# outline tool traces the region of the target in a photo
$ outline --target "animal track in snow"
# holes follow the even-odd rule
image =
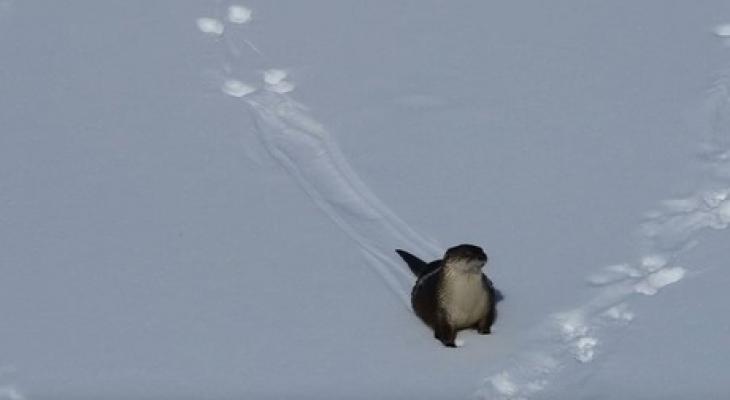
[[[563,336],[566,341],[571,347],[571,352],[575,359],[583,363],[589,362],[593,359],[594,349],[598,343],[598,340],[590,335],[590,328],[581,312],[578,311],[557,316],[557,318],[562,330]]]
[[[676,266],[671,266],[670,259],[675,258],[678,253],[665,254],[655,248],[650,248],[647,254],[634,261],[609,266],[588,277],[588,282],[599,290],[591,300],[570,310],[555,314],[545,325],[535,329],[544,333],[537,343],[543,343],[535,349],[529,349],[525,353],[534,352],[543,355],[548,354],[554,362],[548,367],[543,364],[530,365],[530,358],[523,353],[515,358],[514,365],[493,375],[507,374],[516,390],[517,395],[508,395],[490,380],[491,387],[485,387],[478,393],[486,399],[493,398],[507,400],[525,399],[546,387],[550,377],[567,368],[572,358],[578,365],[591,362],[595,359],[600,341],[600,333],[607,324],[620,326],[630,324],[636,316],[629,309],[628,301],[637,294],[654,295],[667,285],[678,282],[685,276],[686,269]],[[537,380],[545,383],[539,387],[532,384]]]
[[[637,293],[648,295],[656,294],[658,290],[665,286],[678,281],[684,277],[685,269],[680,267],[666,268],[668,261],[663,255],[654,254],[643,257],[637,268],[629,264],[620,264],[607,267],[602,271],[589,277],[588,280],[593,286],[603,286],[638,278],[642,278],[634,287]]]
[[[288,76],[287,72],[281,69],[271,69],[264,71],[264,81],[270,85],[274,85],[278,84],[284,80]]]
[[[675,267],[671,268],[665,268],[651,274],[643,280],[636,284],[635,288],[636,292],[646,295],[654,295],[663,287],[673,283],[677,282],[683,278],[685,274],[685,269],[681,267]]]
[[[538,340],[533,346],[529,352],[522,352],[511,361],[512,365],[506,369],[485,379],[482,386],[476,393],[477,397],[490,400],[524,400],[538,393],[546,388],[549,382],[548,377],[561,367],[556,358],[545,350],[545,345]]]
[[[250,107],[254,110],[257,120],[256,131],[272,156],[284,166],[323,211],[344,231],[360,245],[373,266],[405,303],[409,304],[408,295],[413,279],[409,272],[398,263],[390,254],[394,245],[418,249],[423,254],[436,254],[438,247],[422,238],[379,201],[351,169],[339,149],[321,124],[308,115],[305,107],[285,95],[268,91],[261,91],[245,98]]]
[[[641,258],[641,266],[645,271],[650,272],[654,272],[666,266],[668,262],[667,258],[665,256],[658,254],[650,254],[652,255],[647,255]],[[636,275],[632,277],[637,277],[640,275]]]
[[[345,157],[325,127],[312,116],[306,107],[289,96],[295,86],[284,69],[272,68],[263,71],[262,90],[251,84],[229,77],[233,74],[249,76],[252,71],[238,66],[236,62],[241,52],[234,44],[238,41],[245,43],[261,58],[265,58],[262,52],[251,42],[242,38],[232,39],[241,33],[235,26],[249,21],[253,11],[241,6],[230,6],[227,20],[236,25],[225,27],[220,21],[210,18],[198,18],[198,27],[203,33],[219,36],[226,30],[226,41],[217,41],[226,59],[233,59],[230,64],[222,64],[222,75],[226,76],[220,86],[222,92],[232,97],[242,99],[254,116],[255,132],[271,157],[281,164],[325,214],[359,245],[367,261],[402,300],[406,306],[410,307],[409,294],[413,281],[411,273],[395,258],[393,249],[399,247],[411,249],[422,256],[438,257],[441,252],[441,247],[421,236],[400,219],[379,200],[351,168]]]
[[[502,395],[507,396],[514,396],[518,393],[519,387],[513,381],[509,373],[507,372],[502,372],[491,378],[490,382],[494,387],[496,391]]]
[[[227,94],[234,97],[242,97],[252,93],[256,91],[255,88],[240,81],[233,79],[229,79],[224,82],[222,87],[222,91]]]
[[[605,311],[603,315],[616,321],[626,322],[627,323],[633,321],[635,314],[628,309],[628,305],[625,303],[620,304],[612,307]]]
[[[598,343],[597,339],[590,337],[580,337],[575,343],[575,348],[574,353],[577,360],[583,363],[586,363],[592,361],[594,356],[594,349]]]
[[[244,6],[237,5],[233,5],[228,8],[228,20],[233,23],[238,24],[244,24],[249,22],[252,18],[252,11]]]
[[[213,18],[205,17],[201,17],[196,20],[197,26],[200,31],[206,34],[214,36],[221,36],[224,32],[224,26],[221,21]]]
[[[263,72],[265,73],[263,78],[266,85],[267,90],[277,93],[283,94],[288,93],[294,90],[295,86],[294,84],[285,80],[289,74],[285,70],[279,69],[270,69]]]
[[[541,380],[530,382],[525,385],[519,385],[515,383],[509,373],[503,372],[491,378],[490,382],[500,396],[499,398],[522,399],[529,395],[537,392],[543,389],[547,382],[543,380]]]
[[[638,295],[653,296],[668,285],[681,281],[687,274],[687,269],[672,264],[679,255],[701,243],[700,232],[727,229],[730,225],[730,152],[730,77],[715,81],[715,86],[709,91],[710,97],[706,105],[712,131],[712,140],[704,145],[704,161],[707,167],[709,184],[687,197],[662,200],[656,209],[646,214],[646,219],[637,229],[643,241],[645,251],[637,260],[609,266],[588,277],[588,282],[598,290],[591,300],[573,309],[556,314],[545,323],[535,329],[540,334],[527,349],[514,356],[510,365],[488,378],[477,394],[485,399],[512,400],[524,400],[543,390],[554,376],[570,366],[570,358],[576,359],[573,367],[595,360],[601,329],[611,326],[624,326],[632,322],[636,316],[629,308],[630,301]],[[730,37],[730,24],[714,31],[719,37]]]
[[[622,281],[627,279],[640,277],[642,276],[641,272],[629,264],[618,264],[606,267],[600,272],[590,276],[589,275],[588,282],[595,286],[603,286]]]
[[[268,85],[266,89],[276,93],[283,94],[288,93],[294,90],[295,86],[291,82],[283,81],[273,85]]]
[[[648,214],[652,217],[641,227],[642,233],[652,247],[660,250],[681,251],[688,246],[693,238],[699,231],[709,228],[718,230],[727,228],[730,223],[730,200],[728,196],[730,190],[725,188],[700,192],[685,199],[676,199],[665,201],[663,210],[656,210]]]

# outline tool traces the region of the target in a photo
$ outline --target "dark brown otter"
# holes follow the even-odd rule
[[[501,299],[501,295],[493,286],[482,270],[487,261],[487,255],[479,246],[463,244],[448,249],[442,259],[427,263],[402,250],[395,250],[406,262],[418,279],[412,291],[411,298],[413,309],[422,321],[434,330],[435,337],[448,347],[455,347],[456,332],[464,329],[475,328],[480,334],[489,334],[496,315],[496,303]]]

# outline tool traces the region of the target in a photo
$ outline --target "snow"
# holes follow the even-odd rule
[[[508,373],[503,372],[495,376],[491,380],[491,382],[495,388],[501,395],[506,396],[514,396],[518,390],[516,385],[512,382]]]
[[[236,97],[242,97],[256,91],[255,88],[240,81],[234,79],[230,79],[225,81],[222,88],[223,92],[231,96]]]
[[[605,267],[602,271],[596,273],[588,277],[588,282],[596,286],[601,286],[605,285],[629,278],[634,278],[641,277],[642,274],[639,270],[628,264],[618,264]],[[642,267],[647,260],[648,257],[642,260]]]
[[[613,319],[626,322],[630,322],[635,318],[635,314],[628,309],[628,305],[624,303],[615,306],[610,308],[606,310],[605,315]]]
[[[576,343],[575,355],[576,359],[582,363],[587,363],[593,360],[594,354],[595,354],[594,349],[598,343],[597,339],[590,337],[581,337]]]
[[[215,36],[219,36],[223,34],[224,30],[224,25],[218,20],[213,18],[203,17],[196,20],[198,28],[201,32]]]
[[[284,70],[280,69],[269,69],[264,72],[264,80],[266,84],[267,90],[277,93],[282,94],[291,92],[295,89],[295,85],[291,82],[284,80],[288,77],[288,73]]]
[[[726,51],[728,3],[535,3],[528,9],[519,4],[363,2],[90,2],[38,3],[0,0],[0,48],[6,56],[0,74],[4,95],[0,99],[0,277],[0,399],[69,398],[455,398],[512,399],[593,398],[725,398],[729,359],[727,306],[730,210],[730,55]],[[492,335],[461,331],[457,350],[443,347],[411,312],[408,295],[415,279],[393,250],[400,247],[430,261],[458,242],[483,245],[490,258],[485,271],[504,295]]]
[[[0,388],[0,399],[7,400],[21,400],[26,399],[18,390],[11,386],[4,386]]]
[[[285,81],[280,81],[280,82],[270,85],[267,86],[267,89],[273,92],[281,94],[292,92],[295,88],[295,86],[293,83]]]
[[[272,85],[276,85],[282,82],[288,75],[286,71],[279,69],[271,69],[264,71],[264,80],[267,84]]]
[[[714,28],[714,32],[718,37],[725,38],[730,38],[730,24],[721,24],[723,25],[719,25]]]
[[[652,255],[648,255],[643,257],[641,261],[641,267],[645,270],[649,272],[654,272],[667,265],[668,260],[662,255],[654,254]]]
[[[240,24],[244,24],[250,22],[252,18],[252,10],[249,9],[243,6],[237,5],[231,5],[228,9],[228,20],[233,23]]]
[[[666,268],[653,273],[644,280],[640,282],[635,286],[635,290],[639,293],[646,295],[655,295],[659,290],[665,286],[678,282],[684,277],[686,270],[681,267],[674,267],[670,268]]]

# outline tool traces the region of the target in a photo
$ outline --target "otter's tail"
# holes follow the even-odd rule
[[[435,269],[439,267],[439,260],[431,263],[427,263],[419,258],[405,251],[400,249],[396,249],[397,254],[405,261],[415,276],[419,278],[427,274]]]

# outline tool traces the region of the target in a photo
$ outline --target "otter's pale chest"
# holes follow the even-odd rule
[[[459,329],[471,327],[486,315],[489,305],[489,296],[482,280],[482,276],[480,272],[472,273],[473,272],[449,271],[445,271],[440,293],[441,303],[448,316],[449,323],[456,328]]]

